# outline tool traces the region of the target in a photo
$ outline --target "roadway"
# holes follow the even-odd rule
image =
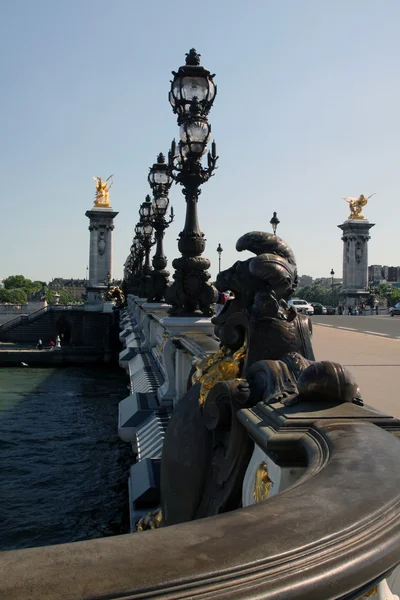
[[[400,317],[380,316],[315,316],[311,317],[313,325],[313,344],[316,360],[329,360],[340,363],[351,371],[360,387],[361,393],[365,403],[369,404],[384,412],[400,418]]]
[[[358,316],[336,315],[329,316],[325,315],[314,315],[311,318],[313,324],[338,329],[357,332],[380,337],[387,337],[400,340],[400,316],[391,317],[388,315],[362,315]]]

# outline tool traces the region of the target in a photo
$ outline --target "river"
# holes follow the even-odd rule
[[[127,479],[131,459],[129,446],[117,438],[118,414],[118,402],[127,396],[127,378],[121,369],[67,367],[57,368],[0,368],[0,549],[5,550],[69,542],[129,532]]]

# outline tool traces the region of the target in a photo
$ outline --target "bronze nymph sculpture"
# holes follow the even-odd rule
[[[162,457],[161,486],[163,525],[169,525],[226,512],[240,507],[243,480],[253,449],[253,443],[237,417],[239,410],[257,405],[277,403],[284,407],[304,403],[308,406],[333,406],[347,402],[362,404],[359,389],[351,374],[342,366],[328,361],[316,362],[311,343],[311,323],[307,316],[299,314],[287,304],[297,285],[297,269],[294,255],[290,247],[280,238],[270,233],[250,232],[240,238],[235,248],[239,251],[250,250],[256,256],[244,261],[237,261],[232,267],[218,274],[216,286],[219,291],[233,290],[235,297],[227,302],[219,315],[213,318],[216,334],[220,340],[220,350],[197,366],[187,393],[179,402],[173,413],[166,434]]]

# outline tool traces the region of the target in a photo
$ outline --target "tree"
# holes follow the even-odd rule
[[[7,302],[13,304],[26,304],[28,299],[25,290],[18,288],[14,289],[8,289],[0,290],[0,296],[1,302]]]
[[[296,293],[296,296],[310,302],[325,304],[332,304],[332,293],[331,289],[322,286],[318,284],[314,284],[312,285],[303,287],[298,289]]]
[[[33,282],[31,280],[26,278],[22,275],[13,275],[15,276],[10,276],[6,278],[3,282],[5,288],[8,289],[14,289],[27,288],[31,287]]]
[[[0,303],[9,303],[11,302],[10,298],[10,294],[9,290],[5,289],[6,288],[1,288],[0,291]]]
[[[60,294],[59,303],[62,304],[69,304],[75,301],[73,294],[67,290],[63,289],[61,289],[57,292]],[[49,304],[54,302],[54,298],[55,290],[52,290],[48,287],[45,293],[45,298]]]
[[[38,281],[33,281],[24,277],[23,275],[13,275],[15,276],[10,276],[4,280],[4,286],[6,290],[13,290],[18,289],[24,291],[28,298],[31,294],[40,291],[42,288],[42,282]]]

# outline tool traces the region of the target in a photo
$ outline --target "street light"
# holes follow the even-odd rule
[[[153,234],[153,228],[151,224],[151,220],[153,213],[153,209],[151,199],[149,195],[146,195],[145,200],[141,205],[139,209],[140,222],[136,227],[137,231],[140,235],[139,239],[144,251],[144,264],[141,271],[141,280],[139,292],[140,297],[147,297],[147,286],[151,275],[150,258],[150,250],[155,242],[152,238]]]
[[[219,273],[221,270],[221,255],[223,251],[223,249],[220,243],[219,244],[216,250],[219,256]]]
[[[135,235],[130,250],[130,254],[127,271],[128,279],[126,282],[128,293],[137,294],[139,293],[140,277],[141,279],[144,253],[144,249],[141,243],[142,237],[142,226],[139,222],[135,228]]]
[[[334,306],[334,279],[335,273],[332,267],[330,274],[331,276],[331,288],[332,302],[332,306]]]
[[[180,140],[177,145],[174,139],[168,156],[169,173],[176,182],[181,184],[186,201],[186,216],[184,228],[179,235],[178,247],[182,256],[172,262],[176,272],[173,284],[168,288],[166,296],[168,302],[172,305],[171,314],[185,315],[194,315],[198,307],[205,316],[211,316],[212,312],[211,306],[217,298],[217,291],[208,281],[211,275],[206,271],[210,266],[210,260],[201,257],[205,247],[205,238],[199,227],[197,209],[197,204],[200,193],[200,188],[212,175],[216,167],[217,158],[215,142],[212,142],[211,149],[207,156],[207,169],[202,166],[202,157],[206,153],[212,127],[208,122],[208,115],[216,95],[216,87],[213,80],[214,76],[206,69],[200,65],[200,55],[192,48],[186,56],[186,64],[173,73],[173,79],[169,96],[169,100],[180,128]]]
[[[276,235],[277,226],[278,226],[280,222],[277,216],[277,212],[273,212],[273,215],[270,221],[273,231],[273,234]]]
[[[159,302],[163,301],[165,296],[165,292],[168,282],[169,272],[165,270],[167,265],[167,259],[164,254],[163,243],[164,234],[165,230],[174,219],[174,214],[172,206],[168,221],[165,217],[169,204],[168,192],[173,181],[171,174],[170,176],[168,165],[166,164],[164,155],[160,153],[157,158],[157,162],[149,170],[148,181],[153,191],[152,212],[150,218],[150,223],[154,227],[156,244],[156,251],[152,260],[153,270],[151,273],[151,281],[148,282],[148,301]]]

